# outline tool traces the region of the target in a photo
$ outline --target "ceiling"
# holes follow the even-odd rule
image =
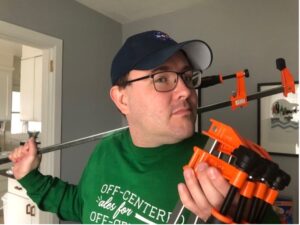
[[[178,11],[178,10],[191,7],[204,1],[205,0],[140,0],[76,0],[77,2],[106,16],[122,24],[123,24],[143,19],[148,18],[167,13]],[[0,39],[0,48],[2,53],[6,53],[14,55],[21,57],[21,51],[22,45],[17,43],[11,42],[7,40]]]
[[[143,19],[148,18],[167,13],[178,11],[178,10],[191,7],[203,1],[204,0],[142,0],[75,0],[78,2],[106,16],[123,24]]]

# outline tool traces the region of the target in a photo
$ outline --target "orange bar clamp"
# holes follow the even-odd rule
[[[234,110],[238,107],[240,107],[247,106],[248,104],[246,91],[245,78],[245,72],[243,71],[238,71],[236,74],[237,81],[236,85],[236,91],[231,97],[231,104],[232,110]]]

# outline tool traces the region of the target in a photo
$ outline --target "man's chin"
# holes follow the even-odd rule
[[[182,140],[190,137],[194,134],[195,130],[195,127],[192,125],[188,125],[190,126],[175,127],[177,128],[172,129],[172,131],[177,138]]]

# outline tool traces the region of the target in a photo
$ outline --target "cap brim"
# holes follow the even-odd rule
[[[212,62],[212,52],[209,46],[204,42],[200,40],[193,40],[184,42],[162,49],[151,54],[145,57],[134,66],[134,69],[147,70],[153,69],[161,65],[169,58],[178,51],[182,50],[186,53],[188,58],[194,69],[198,69],[202,71],[206,70],[210,66]]]

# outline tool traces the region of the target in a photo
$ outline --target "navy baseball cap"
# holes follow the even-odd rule
[[[204,42],[200,40],[192,40],[178,43],[171,38],[166,33],[159,31],[146,31],[132,36],[127,39],[121,48],[117,53],[113,60],[111,68],[111,79],[112,85],[115,85],[118,80],[129,73],[132,69],[143,70],[148,70],[153,69],[161,65],[175,53],[179,50],[183,50],[186,54],[193,68],[203,71],[207,69],[212,64],[212,52],[209,46]]]

